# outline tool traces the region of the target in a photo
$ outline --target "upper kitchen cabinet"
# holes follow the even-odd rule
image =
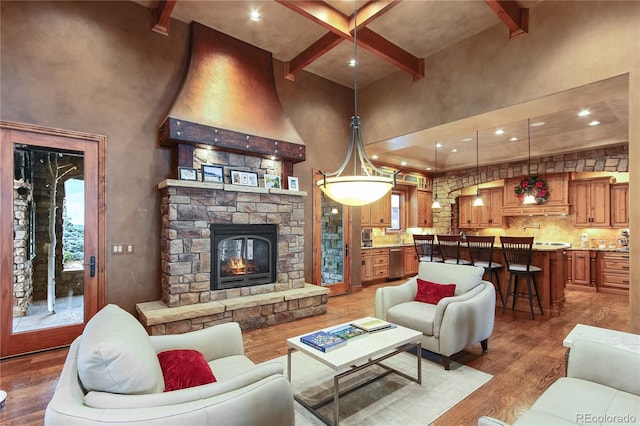
[[[377,201],[368,205],[361,206],[361,227],[376,227],[385,228],[391,226],[391,190],[390,192]]]
[[[610,216],[610,193],[611,177],[605,177],[599,178],[580,180],[573,180],[570,184],[570,200],[572,207],[573,224],[577,227],[608,227],[611,225]]]
[[[628,190],[629,186],[628,183],[618,183],[610,185],[610,198],[611,204],[610,213],[611,227],[629,228],[629,194]]]
[[[430,227],[433,225],[431,204],[432,204],[432,192],[421,190],[417,188],[410,188],[408,193],[409,211],[409,227]]]
[[[523,205],[521,201],[516,196],[514,190],[522,181],[523,177],[517,177],[505,179],[503,205],[502,212],[503,216],[520,216],[547,215],[551,214],[556,215],[569,214],[569,184],[568,175],[564,173],[541,175],[539,176],[546,181],[548,188],[549,196],[545,204],[533,205]]]
[[[503,199],[503,187],[496,187],[494,188],[488,188],[480,189],[480,196],[484,202],[484,206],[473,207],[473,203],[476,197],[475,195],[467,195],[458,197],[459,211],[459,228],[481,228],[502,227],[504,224],[502,215]]]

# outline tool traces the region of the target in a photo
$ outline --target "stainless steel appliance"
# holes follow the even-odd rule
[[[403,247],[391,247],[389,253],[389,280],[398,279],[404,277],[404,251]]]
[[[363,228],[362,230],[362,234],[361,247],[371,247],[373,246],[372,241],[372,229],[370,228]]]

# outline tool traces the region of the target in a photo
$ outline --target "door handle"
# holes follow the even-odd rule
[[[91,256],[90,259],[90,261],[88,265],[90,270],[90,277],[95,277],[96,259],[96,257],[95,256]]]

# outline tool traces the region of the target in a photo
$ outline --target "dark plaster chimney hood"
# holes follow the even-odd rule
[[[191,46],[189,67],[182,87],[165,121],[160,128],[159,137],[162,146],[178,146],[179,165],[190,167],[194,147],[201,146],[263,157],[273,156],[284,162],[285,170],[298,162],[305,161],[305,146],[282,107],[276,90],[271,53],[195,22],[191,23]]]

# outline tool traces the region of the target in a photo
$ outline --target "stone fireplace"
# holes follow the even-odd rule
[[[280,103],[274,80],[272,54],[195,22],[191,26],[190,59],[183,85],[159,131],[159,145],[176,148],[178,167],[189,168],[199,178],[194,181],[167,179],[158,184],[161,201],[161,300],[136,305],[141,321],[150,334],[175,334],[203,328],[222,322],[235,321],[244,329],[262,327],[326,312],[328,288],[304,283],[304,191],[287,190],[288,176],[293,176],[293,165],[306,160],[305,145]],[[245,186],[231,183],[230,174],[232,170],[250,173],[262,182],[264,174],[281,176],[281,187]],[[224,169],[223,182],[204,182],[199,174],[202,165],[217,165]],[[245,235],[226,235],[217,242],[218,229],[253,229]],[[258,228],[272,228],[271,237],[254,234]],[[256,257],[263,256],[269,260],[257,262]]]

